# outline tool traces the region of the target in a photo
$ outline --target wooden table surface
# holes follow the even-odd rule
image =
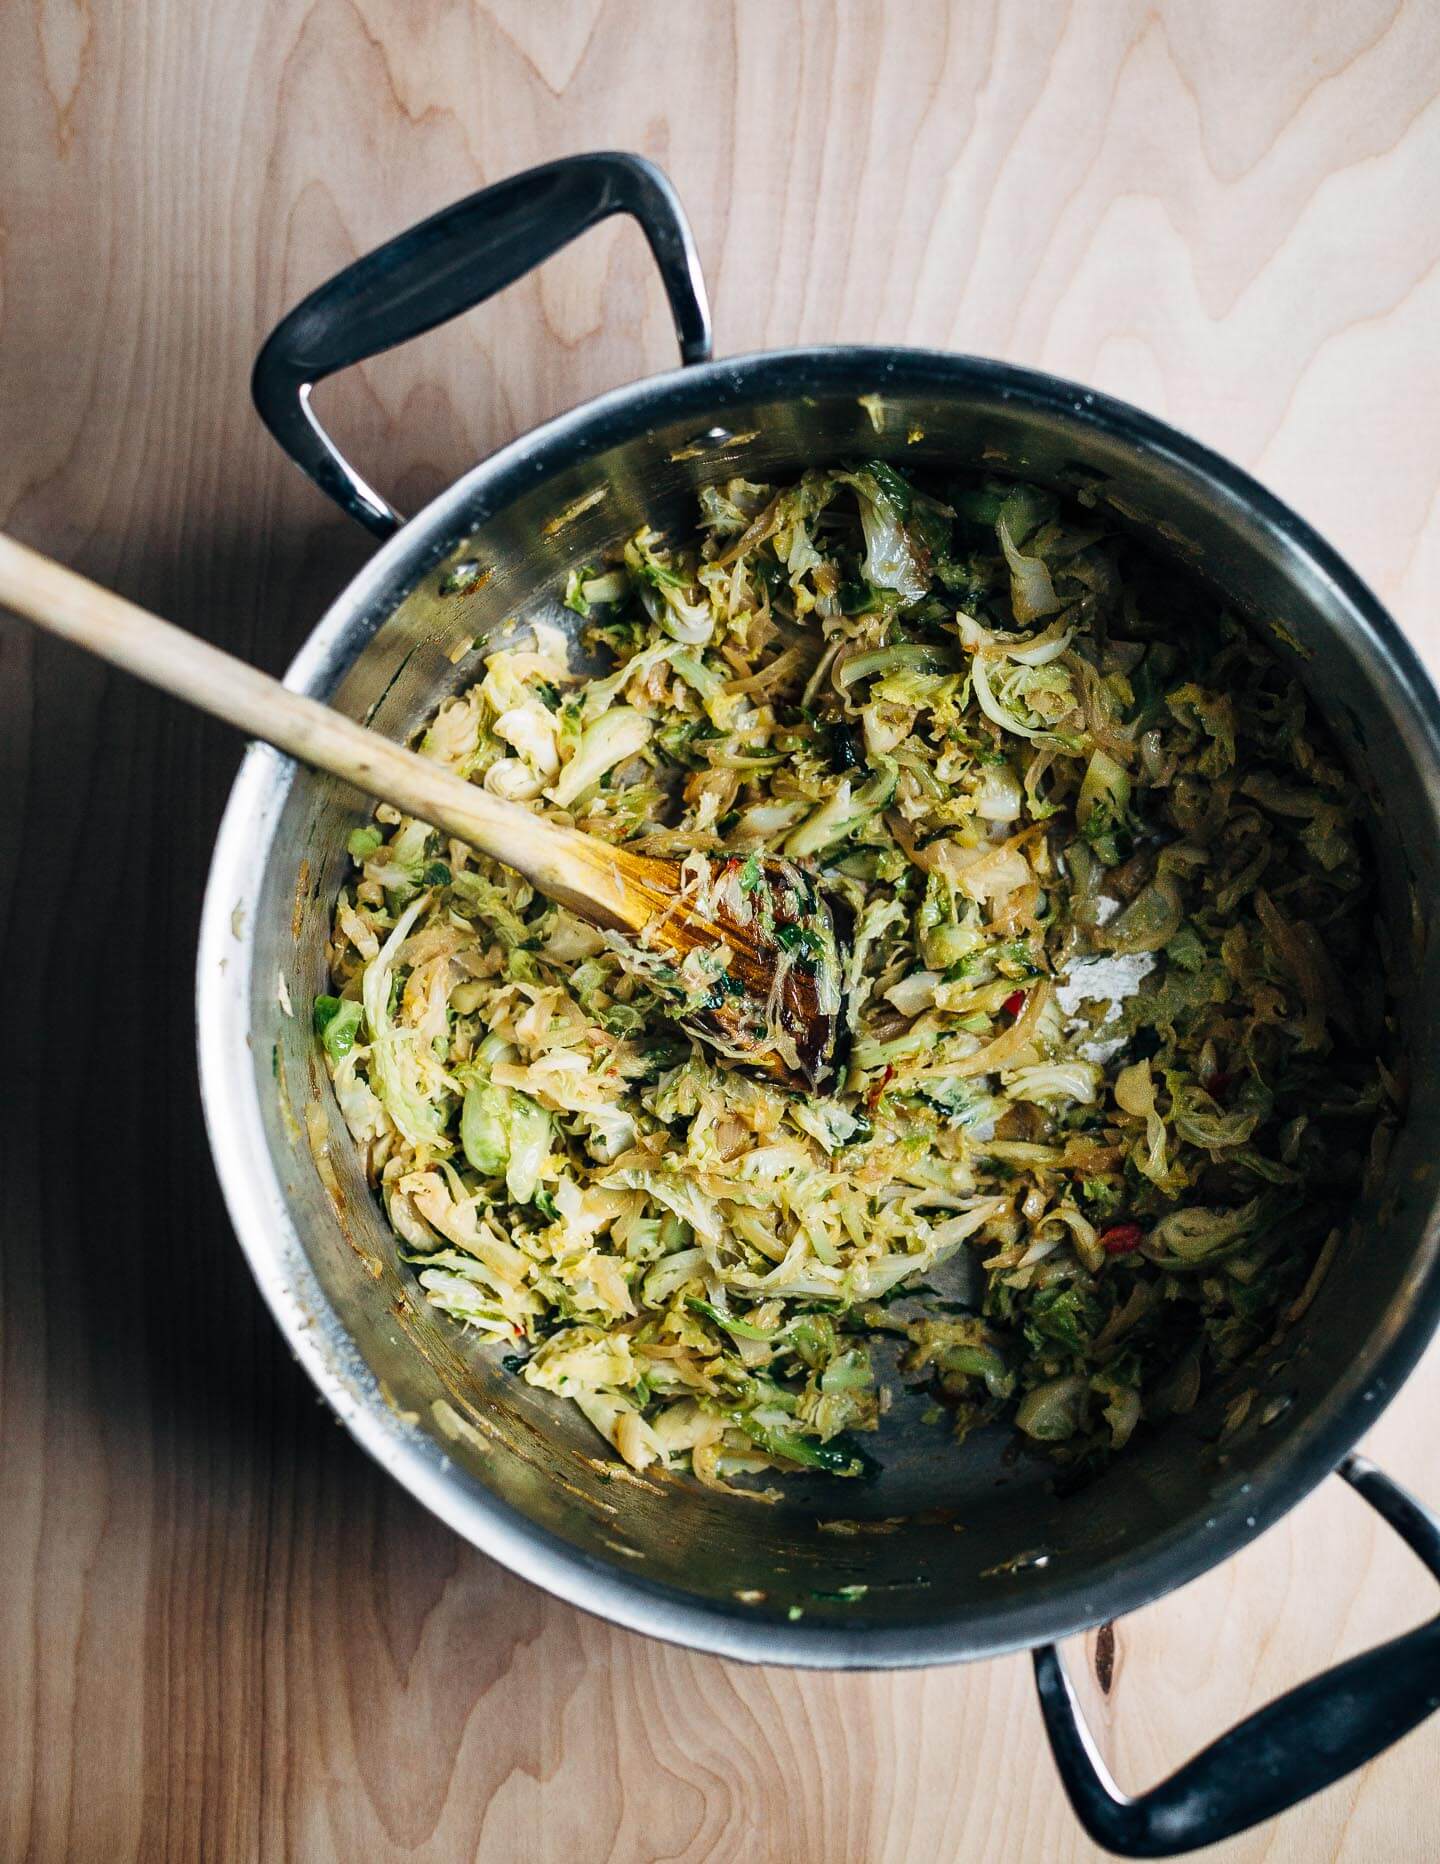
[[[278,670],[370,547],[281,460],[248,407],[247,368],[273,318],[355,252],[479,184],[565,151],[629,146],[661,161],[687,201],[710,278],[720,351],[844,338],[949,345],[1045,366],[1141,403],[1246,463],[1329,534],[1440,662],[1440,14],[1424,0],[1239,0],[791,5],[788,0],[528,0],[418,5],[399,0],[18,0],[0,13],[0,523],[238,652]],[[239,746],[221,730],[8,622],[0,624],[0,898],[4,898],[3,1431],[0,1435],[0,1858],[13,1859],[1042,1860],[1093,1857],[1059,1795],[1023,1659],[894,1677],[753,1672],[623,1635],[546,1598],[461,1544],[362,1458],[287,1357],[234,1247],[206,1154],[192,1059],[191,959],[206,859]],[[1237,1560],[1117,1627],[1109,1696],[1094,1684],[1094,1646],[1070,1652],[1121,1780],[1141,1786],[1271,1694],[1432,1612],[1432,1587],[1356,1499],[1331,1482]],[[634,228],[613,221],[493,305],[324,391],[354,454],[405,509],[546,414],[672,361],[662,299]],[[1440,1721],[1320,1799],[1222,1852],[1227,1859],[1419,1859],[1440,1856]],[[1372,1453],[1421,1495],[1440,1503],[1440,1358],[1433,1353],[1373,1433]]]

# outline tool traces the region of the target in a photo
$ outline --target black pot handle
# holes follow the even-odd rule
[[[326,376],[415,337],[498,293],[600,221],[619,211],[633,215],[646,237],[667,291],[684,364],[708,360],[711,344],[708,303],[693,237],[671,183],[655,165],[630,153],[595,153],[556,160],[500,182],[452,205],[357,260],[307,297],[276,326],[258,356],[252,378],[253,400],[283,450],[344,510],[382,538],[398,529],[403,519],[344,459],[312,412],[311,389]]]
[[[1096,1749],[1055,1645],[1040,1646],[1033,1654],[1041,1707],[1063,1784],[1081,1823],[1096,1843],[1124,1857],[1168,1857],[1209,1845],[1248,1829],[1340,1779],[1390,1746],[1440,1706],[1440,1623],[1439,1616],[1419,1628],[1333,1668],[1247,1718],[1161,1784],[1133,1800],[1117,1790]],[[1440,1581],[1440,1522],[1366,1459],[1352,1455],[1338,1472],[1385,1518]]]

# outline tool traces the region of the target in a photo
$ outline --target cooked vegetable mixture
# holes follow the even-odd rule
[[[690,855],[698,885],[753,887],[759,850],[779,852],[811,875],[853,924],[839,989],[852,1041],[842,1091],[810,1098],[747,1076],[677,1030],[659,977],[637,977],[599,935],[511,874],[387,807],[350,838],[357,873],[334,914],[333,989],[314,1009],[341,1108],[425,1296],[504,1348],[508,1368],[574,1403],[630,1466],[689,1466],[706,1485],[796,1467],[858,1475],[889,1396],[883,1372],[928,1389],[958,1434],[999,1418],[1064,1459],[1101,1461],[1295,1322],[1319,1288],[1349,1206],[1393,1125],[1393,1084],[1377,1058],[1384,1008],[1368,861],[1353,786],[1290,673],[1209,597],[1084,509],[1022,484],[914,475],[874,461],[777,487],[738,479],[703,491],[693,538],[638,532],[617,563],[577,569],[564,592],[594,672],[577,671],[559,630],[526,626],[487,657],[483,679],[440,709],[420,748],[491,792],[646,852]]]

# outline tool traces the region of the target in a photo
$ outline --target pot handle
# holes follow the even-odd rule
[[[284,450],[341,508],[383,539],[399,528],[404,519],[346,461],[319,422],[311,405],[311,390],[324,377],[415,337],[491,297],[612,213],[627,212],[641,225],[665,285],[685,365],[707,360],[712,350],[708,301],[693,237],[673,187],[658,167],[633,154],[613,152],[566,157],[503,180],[454,204],[355,261],[303,300],[276,326],[259,353],[252,377],[252,395],[261,417]]]
[[[1098,1844],[1123,1857],[1169,1857],[1221,1841],[1283,1811],[1372,1759],[1440,1707],[1440,1616],[1313,1679],[1248,1717],[1150,1792],[1133,1799],[1118,1792],[1095,1747],[1055,1645],[1041,1646],[1033,1655],[1041,1708],[1063,1784],[1082,1826]],[[1401,1536],[1440,1581],[1440,1521],[1366,1459],[1351,1455],[1338,1471]]]

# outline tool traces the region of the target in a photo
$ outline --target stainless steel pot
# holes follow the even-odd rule
[[[1047,1725],[1077,1812],[1100,1842],[1135,1855],[1165,1855],[1239,1831],[1356,1766],[1440,1705],[1440,1619],[1323,1677],[1254,1717],[1142,1800],[1116,1794],[1081,1728],[1054,1642],[1181,1586],[1268,1528],[1336,1466],[1440,1575],[1440,1525],[1350,1450],[1411,1368],[1440,1318],[1440,1205],[1431,1138],[1440,1120],[1440,1082],[1422,1066],[1382,1196],[1364,1211],[1300,1330],[1242,1376],[1258,1392],[1243,1428],[1217,1444],[1227,1389],[1133,1448],[1090,1488],[1063,1497],[1039,1463],[1007,1460],[1002,1431],[953,1449],[919,1425],[886,1432],[883,1475],[866,1488],[797,1477],[774,1508],[616,1471],[576,1412],[526,1385],[419,1300],[360,1172],[319,1065],[304,1009],[324,984],[324,939],[348,833],[368,812],[352,791],[252,746],[233,789],[212,866],[199,954],[199,1053],[210,1138],[233,1220],[258,1282],[294,1352],[358,1440],[422,1502],[473,1544],[554,1593],[625,1626],[733,1658],[833,1667],[925,1665],[1033,1647]],[[1216,587],[1298,671],[1332,724],[1367,796],[1411,1052],[1434,1052],[1439,1011],[1440,702],[1396,625],[1334,552],[1254,481],[1201,446],[1133,409],[1053,378],[949,353],[877,348],[805,348],[711,363],[704,291],[688,229],[667,181],[637,158],[606,154],[559,162],[483,191],[357,262],[281,322],[255,368],[256,403],[283,446],[348,511],[388,541],[317,625],[287,681],[402,739],[476,667],[458,651],[520,615],[569,620],[553,596],[568,567],[594,559],[647,519],[683,519],[699,484],[736,473],[771,480],[849,454],[986,464],[1064,489],[1080,488]],[[613,211],[635,214],[662,270],[687,367],[610,393],[548,423],[475,468],[407,523],[344,462],[310,412],[311,384],[481,301]]]

